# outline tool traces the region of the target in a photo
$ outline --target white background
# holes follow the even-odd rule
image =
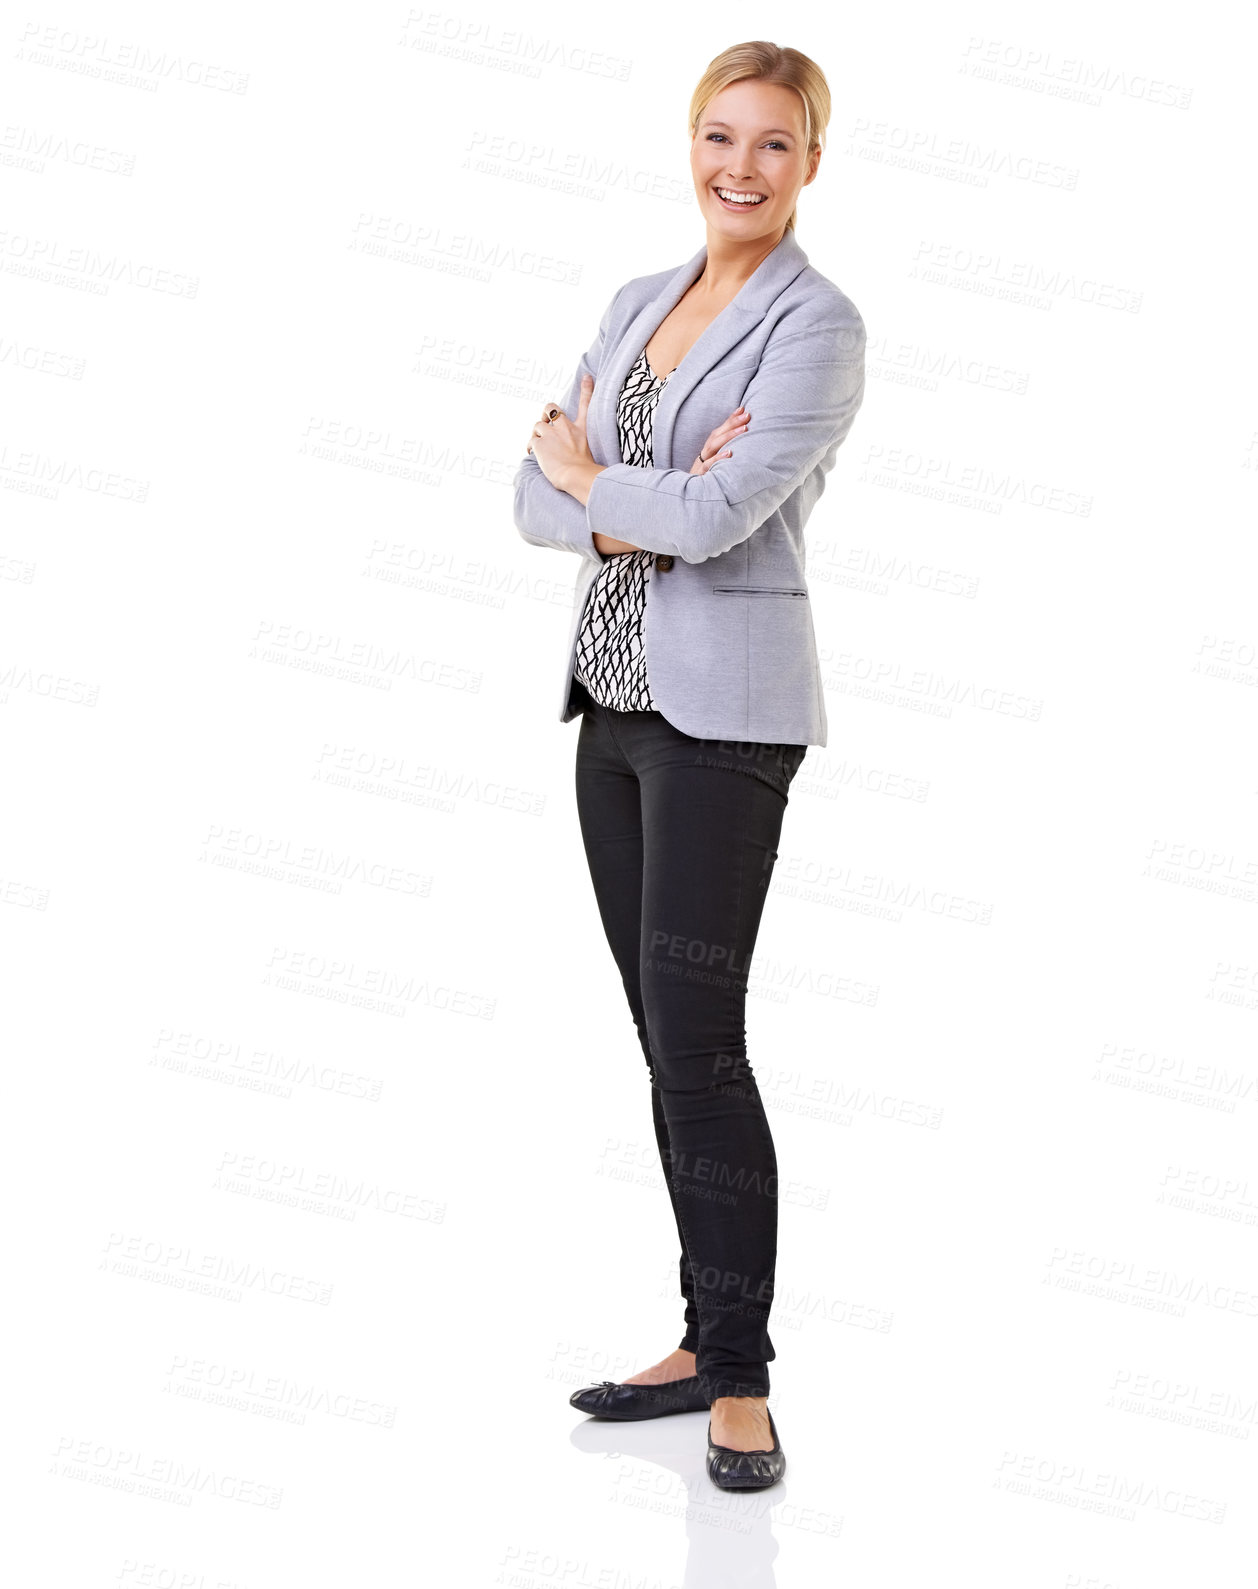
[[[1258,1070],[1255,466],[1252,39],[1223,6],[722,7],[259,8],[234,2],[190,13],[150,5],[14,10],[3,25],[0,269],[0,717],[10,1256],[9,1486],[30,1556],[13,1582],[59,1586],[505,1583],[548,1589],[939,1581],[1029,1589],[1243,1584],[1253,1554]],[[651,1364],[681,1339],[674,1229],[653,1146],[645,1070],[585,871],[571,787],[577,726],[556,720],[575,559],[519,540],[509,484],[541,403],[561,396],[611,294],[626,278],[681,265],[705,240],[689,178],[686,110],[695,81],[720,48],[768,33],[821,63],[835,101],[818,180],[800,196],[797,240],[867,321],[867,397],[809,527],[809,570],[830,724],[794,784],[748,1003],[749,1040],[783,1175],[772,1403],[791,1466],[771,1492],[731,1498],[705,1477],[702,1415],[624,1427],[581,1420],[570,1390]]]

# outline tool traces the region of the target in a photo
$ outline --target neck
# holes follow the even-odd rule
[[[716,233],[708,227],[706,263],[693,288],[697,293],[721,299],[735,294],[783,239],[787,228],[775,236],[738,242]]]

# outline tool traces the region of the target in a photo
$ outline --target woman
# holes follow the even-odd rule
[[[803,54],[758,40],[727,49],[709,65],[690,102],[691,167],[707,243],[685,266],[627,282],[612,299],[563,405],[546,404],[515,479],[515,525],[526,542],[581,554],[559,720],[582,716],[575,765],[578,816],[597,903],[647,1062],[656,1136],[679,1234],[686,1329],[677,1350],[629,1379],[576,1392],[571,1404],[596,1416],[627,1419],[709,1408],[707,1472],[722,1489],[762,1488],[780,1479],[786,1463],[767,1401],[777,1224],[775,1148],[747,1054],[744,1019],[747,976],[792,781],[810,744],[826,745],[827,725],[804,564],[803,528],[863,398],[865,327],[853,303],[810,264],[794,237],[796,198],[817,173],[831,103],[823,72]]]

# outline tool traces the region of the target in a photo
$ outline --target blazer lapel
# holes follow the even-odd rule
[[[673,425],[678,408],[695,386],[758,322],[781,292],[809,263],[805,252],[790,229],[728,304],[712,320],[667,380],[653,415],[652,454],[655,468],[672,467],[671,448]],[[608,458],[621,462],[615,410],[622,385],[646,343],[699,275],[707,260],[706,244],[670,277],[661,290],[639,310],[613,351],[602,363],[593,405],[599,436],[606,439]]]
[[[619,395],[628,374],[645,344],[699,274],[706,260],[706,243],[687,263],[676,270],[661,290],[641,307],[614,348],[605,351],[591,406],[599,436],[606,444],[607,462],[624,462],[620,450],[616,415]]]

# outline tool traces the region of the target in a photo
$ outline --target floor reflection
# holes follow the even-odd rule
[[[574,1447],[606,1462],[609,1502],[660,1516],[685,1516],[687,1556],[678,1581],[687,1589],[777,1589],[774,1562],[779,1549],[772,1527],[773,1508],[786,1498],[790,1473],[768,1489],[744,1493],[723,1491],[713,1484],[706,1471],[707,1413],[689,1413],[638,1422],[619,1422],[588,1418],[575,1425],[571,1437]]]

